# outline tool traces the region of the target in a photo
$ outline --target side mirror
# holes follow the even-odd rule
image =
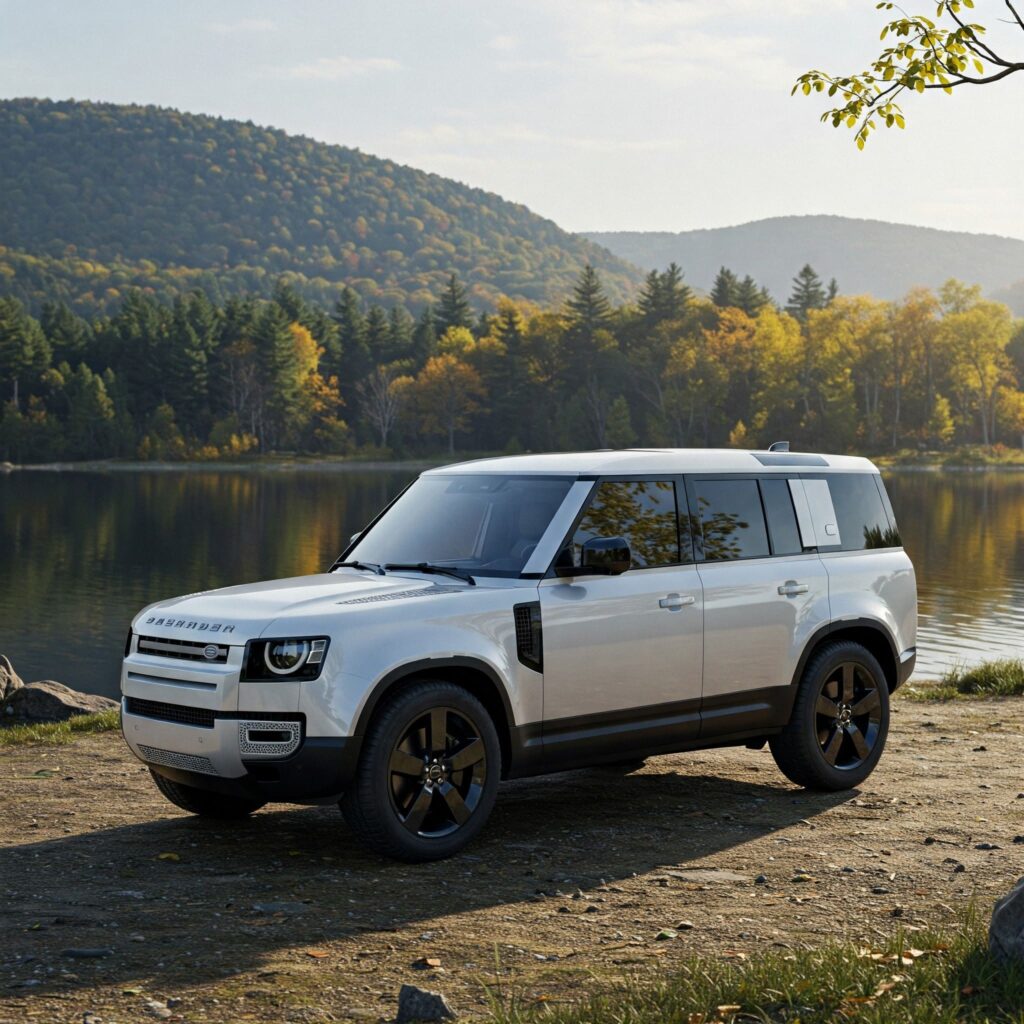
[[[595,537],[586,541],[582,547],[580,567],[556,566],[556,574],[561,577],[584,575],[618,575],[627,571],[631,565],[631,554],[627,541],[621,537]]]

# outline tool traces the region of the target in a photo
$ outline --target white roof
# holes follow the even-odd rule
[[[431,469],[427,474],[476,473],[589,475],[715,472],[760,473],[805,471],[878,472],[871,461],[863,457],[811,453],[755,452],[732,449],[633,449],[520,455],[477,460]]]

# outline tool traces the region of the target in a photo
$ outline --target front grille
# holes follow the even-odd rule
[[[227,662],[229,649],[226,644],[219,643],[181,640],[161,637],[152,637],[139,635],[137,649],[139,653],[174,659],[203,662],[209,664],[223,664]],[[206,656],[207,649],[214,655],[210,658]]]
[[[214,728],[214,712],[210,710],[190,707],[126,696],[126,710],[132,714],[164,721],[206,728]]]
[[[179,768],[209,775],[219,775],[210,759],[206,757],[161,749],[139,744],[139,752],[144,760],[156,764]]]

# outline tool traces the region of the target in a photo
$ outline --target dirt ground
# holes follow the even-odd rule
[[[983,914],[1024,870],[1024,701],[1010,699],[951,704],[895,703],[892,734],[880,767],[860,791],[821,796],[796,790],[778,774],[768,751],[726,750],[658,757],[634,773],[602,769],[505,784],[485,835],[464,854],[448,862],[408,867],[370,856],[355,843],[335,808],[272,807],[231,826],[192,819],[165,802],[116,734],[85,737],[66,747],[29,747],[0,751],[0,1022],[273,1021],[387,1020],[394,1017],[399,987],[406,982],[444,993],[460,1016],[487,1012],[487,986],[529,1001],[576,999],[584,989],[648,970],[662,971],[694,951],[739,959],[770,947],[789,947],[843,937],[876,944],[894,931],[948,923],[974,899]]]

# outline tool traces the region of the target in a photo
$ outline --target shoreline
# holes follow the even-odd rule
[[[251,460],[211,461],[184,460],[179,462],[108,459],[26,464],[0,463],[0,476],[18,472],[187,472],[355,472],[418,471],[450,464],[500,457],[508,453],[456,453],[450,457],[440,456],[409,459],[306,458],[266,456]],[[1024,472],[1024,462],[962,463],[935,461],[918,462],[908,461],[887,462],[885,455],[872,459],[882,472]]]

